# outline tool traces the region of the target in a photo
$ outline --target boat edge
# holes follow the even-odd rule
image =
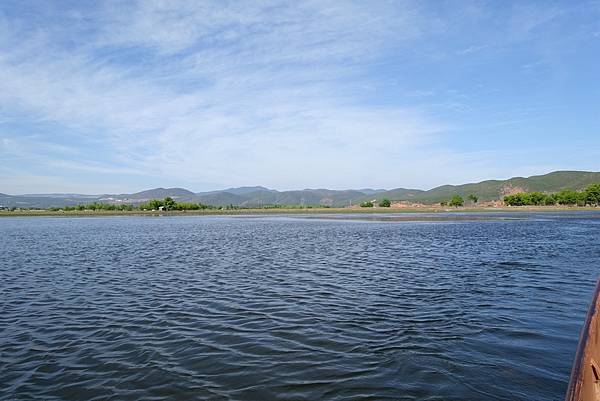
[[[585,322],[580,334],[578,347],[576,352],[570,377],[569,385],[566,394],[565,401],[579,401],[580,399],[581,382],[580,378],[583,371],[585,359],[585,355],[588,343],[590,326],[600,301],[600,278],[598,278],[591,303],[587,313]]]

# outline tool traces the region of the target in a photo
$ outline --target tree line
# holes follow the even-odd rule
[[[460,207],[464,206],[465,202],[462,196],[458,195],[454,195],[450,200],[440,202],[440,206],[445,206]],[[472,204],[476,204],[477,203],[479,199],[477,195],[473,194],[469,194],[468,197],[467,197]]]
[[[153,199],[147,202],[136,205],[128,204],[111,204],[94,202],[89,204],[81,204],[74,206],[65,206],[61,208],[55,207],[48,209],[54,211],[62,210],[67,211],[97,211],[129,211],[160,210],[176,210],[180,211],[189,210],[196,210],[217,209],[218,207],[211,205],[207,205],[199,203],[185,202],[177,202],[171,197],[167,197],[163,199]],[[230,205],[225,208],[236,208],[234,205]]]
[[[141,210],[176,210],[180,211],[189,210],[197,210],[216,209],[216,206],[208,205],[200,203],[184,202],[179,202],[175,201],[172,197],[166,197],[163,199],[153,199],[146,203],[138,205],[138,208]],[[233,208],[233,205],[230,206]]]
[[[552,193],[548,194],[540,192],[524,192],[505,196],[503,200],[506,205],[511,206],[536,206],[545,205],[549,206],[556,205],[587,206],[585,205],[596,206],[600,205],[600,184],[592,184],[582,191],[578,191],[566,189],[556,193]]]
[[[233,204],[218,206],[189,202],[177,202],[171,197],[167,197],[163,199],[152,199],[145,203],[135,205],[131,204],[112,204],[95,202],[88,204],[81,204],[73,206],[55,207],[47,209],[53,211],[147,211],[155,211],[159,210],[166,211],[207,210],[229,210],[252,209],[310,209],[315,207],[324,208],[328,208],[331,206],[321,205],[289,205],[275,204],[263,205],[259,207],[243,207]]]
[[[379,207],[391,207],[391,202],[389,199],[385,198],[383,198],[378,204]],[[363,207],[370,208],[374,207],[374,203],[370,201],[367,201],[360,203],[360,207]]]

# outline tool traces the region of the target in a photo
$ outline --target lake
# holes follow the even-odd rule
[[[0,400],[190,400],[561,400],[564,396],[580,330],[600,269],[600,213],[519,214],[452,221],[394,221],[393,215],[377,219],[353,216],[128,217],[0,218]]]

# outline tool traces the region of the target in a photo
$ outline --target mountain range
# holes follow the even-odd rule
[[[37,208],[59,207],[96,202],[122,204],[137,204],[169,196],[180,202],[192,202],[213,205],[261,206],[268,205],[311,205],[344,206],[355,204],[365,201],[387,198],[396,201],[405,201],[415,203],[432,204],[447,200],[458,194],[465,198],[470,194],[476,194],[481,201],[491,201],[500,199],[507,194],[532,191],[549,192],[557,192],[564,189],[580,190],[593,183],[600,183],[600,172],[572,171],[556,171],[548,174],[528,177],[515,177],[505,180],[490,180],[460,185],[444,185],[428,190],[398,188],[389,190],[381,189],[353,189],[345,190],[311,189],[280,191],[259,186],[240,187],[208,192],[195,192],[182,188],[156,188],[130,194],[96,195],[68,194],[41,194],[9,195],[0,193],[0,206],[8,207]]]

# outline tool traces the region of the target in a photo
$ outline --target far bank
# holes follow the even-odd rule
[[[544,213],[563,212],[600,211],[600,207],[585,206],[504,206],[502,207],[404,207],[400,208],[390,207],[382,207],[364,208],[356,207],[334,208],[319,207],[305,208],[291,208],[261,209],[257,208],[239,209],[221,209],[173,211],[135,210],[131,211],[125,210],[85,210],[81,211],[77,210],[70,211],[58,210],[0,210],[0,217],[56,216],[72,217],[117,216],[187,216],[254,215],[335,214],[408,214],[441,213],[457,214],[466,213],[503,213],[540,212]]]

